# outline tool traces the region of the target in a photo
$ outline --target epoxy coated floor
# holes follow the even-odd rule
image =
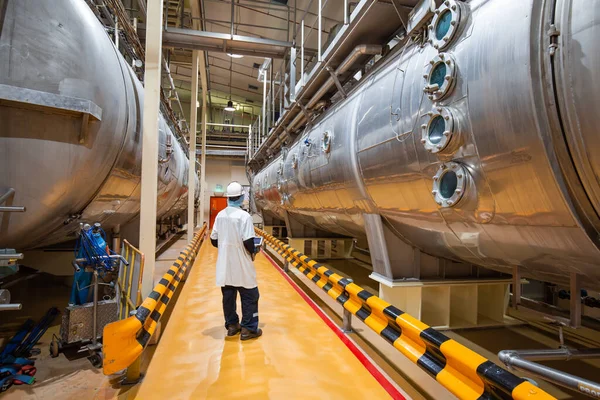
[[[238,336],[226,339],[222,312],[220,288],[215,286],[215,264],[218,251],[205,241],[173,312],[136,397],[140,399],[234,399],[238,398],[251,399],[385,399],[391,396],[349,348],[263,254],[259,254],[255,262],[260,293],[259,310],[260,327],[265,331],[260,339],[241,342]]]

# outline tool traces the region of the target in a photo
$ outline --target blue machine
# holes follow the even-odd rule
[[[86,224],[82,226],[78,240],[75,249],[75,260],[72,262],[75,269],[74,281],[70,298],[69,305],[81,305],[89,302],[91,297],[90,288],[92,285],[94,270],[99,276],[103,276],[108,272],[115,271],[120,261],[127,265],[127,261],[119,255],[110,250],[106,241],[106,235],[98,222],[92,226]]]

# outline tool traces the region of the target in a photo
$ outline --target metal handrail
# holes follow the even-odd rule
[[[119,300],[120,305],[119,314],[119,319],[123,319],[128,317],[130,312],[138,307],[141,303],[141,284],[145,260],[145,255],[138,249],[132,245],[128,241],[124,239],[121,251],[124,258],[128,263],[129,265],[122,263],[122,273],[120,272],[118,281],[119,289]],[[132,299],[133,277],[136,266],[136,260],[139,260],[139,266],[137,287],[135,299],[135,303]]]
[[[344,309],[357,317],[414,363],[434,378],[454,395],[461,399],[493,398],[498,399],[555,399],[528,381],[516,376],[464,346],[353,283],[352,280],[335,273],[326,267],[272,236],[255,227],[257,234],[263,236],[268,244],[291,265],[297,268],[320,288],[342,305]]]
[[[565,360],[563,361],[586,359],[596,359],[600,358],[600,349],[588,349],[580,350],[564,347],[557,349],[525,350],[503,350],[498,353],[499,359],[510,369],[515,369],[524,371],[540,377],[545,380],[566,388],[577,391],[594,398],[600,397],[600,383],[599,383],[540,364],[534,361]]]
[[[15,192],[14,188],[10,188],[1,196],[0,197],[0,212],[26,212],[26,207],[20,206],[13,206],[12,203],[8,205],[3,206],[4,203],[7,202],[13,198],[16,192]]]
[[[103,348],[104,354],[103,369],[104,375],[109,375],[128,367],[135,363],[139,363],[139,357],[157,328],[158,324],[179,284],[186,274],[187,270],[193,263],[207,231],[207,226],[205,223],[202,229],[198,232],[177,259],[137,310],[136,314],[123,320],[108,324],[104,327],[103,338]]]

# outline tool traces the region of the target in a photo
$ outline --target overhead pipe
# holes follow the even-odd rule
[[[577,376],[536,363],[535,361],[566,360],[593,359],[600,358],[600,349],[593,349],[577,350],[564,347],[559,349],[529,350],[503,350],[498,353],[499,359],[510,369],[516,369],[528,372],[550,382],[579,392],[588,396],[596,398],[600,396],[600,384]]]
[[[382,50],[382,45],[370,45],[364,44],[356,46],[353,50],[342,62],[335,71],[335,76],[340,76],[349,70],[356,62],[359,57],[365,55],[373,55],[380,54]],[[309,101],[306,106],[307,108],[312,109],[320,99],[322,97],[328,92],[331,87],[335,85],[335,81],[333,77],[330,77],[326,82],[315,94]]]
[[[355,47],[352,51],[342,62],[334,72],[337,77],[345,73],[355,64],[359,57],[366,55],[372,55],[381,54],[383,47],[380,45],[375,45],[363,44]],[[313,109],[319,102],[322,97],[335,85],[335,81],[333,77],[330,77],[313,96],[308,102],[306,106],[307,109]],[[304,113],[300,112],[292,121],[287,128],[288,131],[293,131],[296,127],[301,125],[305,121],[307,117]],[[268,146],[273,149],[279,145],[286,137],[286,132],[284,131]]]

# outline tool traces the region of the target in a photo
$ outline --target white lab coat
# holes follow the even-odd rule
[[[243,242],[244,241],[255,237],[254,227],[252,218],[248,212],[236,207],[228,207],[217,214],[211,234],[211,239],[218,239],[218,256],[216,266],[216,286],[230,286],[243,287],[249,289],[257,287],[256,272],[250,255],[244,247]]]

